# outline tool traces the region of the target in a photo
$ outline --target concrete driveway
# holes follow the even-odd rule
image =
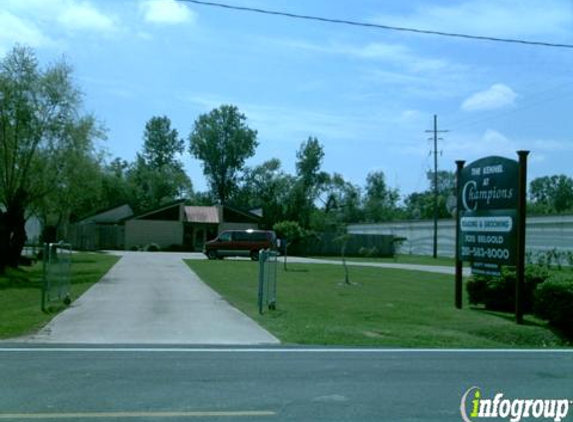
[[[181,259],[186,258],[199,258],[198,254],[185,254],[130,252],[115,252],[123,257],[104,277],[81,297],[67,310],[59,315],[37,334],[25,340],[33,342],[64,343],[139,344],[217,344],[236,345],[277,344],[279,340],[263,329],[251,319],[231,306],[197,277]]]

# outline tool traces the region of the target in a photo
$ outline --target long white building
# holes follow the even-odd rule
[[[400,252],[407,254],[432,255],[434,225],[432,220],[418,220],[414,221],[401,221],[371,224],[350,224],[347,229],[349,234],[389,234],[407,239],[402,243]],[[550,216],[528,217],[526,223],[526,251],[539,252],[555,248],[560,251],[573,251],[573,215],[565,216]],[[453,257],[455,252],[455,220],[448,219],[438,221],[438,256]]]

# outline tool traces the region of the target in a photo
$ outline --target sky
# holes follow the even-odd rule
[[[363,186],[368,172],[384,171],[388,184],[404,195],[429,189],[426,172],[433,168],[431,133],[434,115],[438,115],[438,129],[443,130],[438,145],[440,170],[455,170],[455,159],[470,161],[495,154],[516,159],[516,150],[530,150],[528,179],[555,174],[573,175],[573,50],[428,35],[294,19],[222,9],[173,0],[0,0],[0,58],[17,43],[32,47],[43,66],[64,59],[74,67],[74,80],[84,94],[83,112],[94,114],[107,129],[107,140],[101,144],[110,156],[132,161],[142,146],[145,123],[153,116],[167,116],[186,143],[197,117],[223,104],[235,104],[246,116],[248,126],[258,131],[259,147],[247,164],[253,166],[275,157],[280,159],[284,170],[294,174],[297,148],[310,136],[317,137],[324,147],[323,171],[340,173],[350,182]],[[573,44],[573,0],[224,0],[226,4],[386,25],[485,36]],[[196,191],[207,190],[201,164],[186,152],[182,159]]]

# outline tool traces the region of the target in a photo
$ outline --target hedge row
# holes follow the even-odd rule
[[[560,329],[573,338],[573,276],[569,274],[557,274],[553,275],[538,288],[535,293],[535,314],[539,317],[548,321],[553,326]]]
[[[525,270],[524,299],[524,312],[533,313],[537,316],[548,321],[553,326],[573,337],[573,275],[562,273],[551,275],[546,268],[536,265],[528,265]],[[484,276],[473,276],[466,285],[470,304],[484,304],[486,309],[498,311],[511,312],[515,311],[515,294],[516,274],[514,269],[504,267],[500,277]]]
[[[483,304],[486,308],[490,310],[510,312],[515,309],[515,296],[516,274],[515,269],[504,267],[499,277],[485,276],[474,276],[467,282],[467,289],[469,297],[470,304]],[[530,265],[525,267],[524,308],[525,312],[533,312],[534,293],[538,285],[544,282],[549,276],[548,270],[540,266]]]

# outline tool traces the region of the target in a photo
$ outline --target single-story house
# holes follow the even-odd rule
[[[162,248],[175,247],[193,251],[201,251],[205,242],[216,237],[218,233],[230,229],[255,229],[259,227],[260,216],[248,211],[243,211],[226,205],[204,206],[188,206],[181,200],[131,218],[125,221],[125,249],[131,249],[141,247],[153,243]]]
[[[90,216],[78,221],[70,226],[67,240],[69,241],[74,249],[83,250],[124,249],[125,244],[124,241],[125,237],[124,220],[133,216],[134,213],[129,205],[125,204],[120,206],[109,209]]]

